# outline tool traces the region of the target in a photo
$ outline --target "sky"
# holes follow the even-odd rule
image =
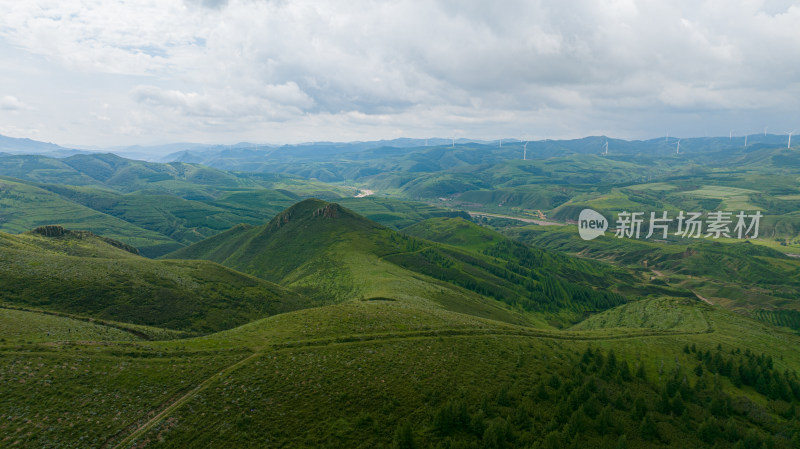
[[[184,142],[231,144],[236,142],[285,143],[439,137],[553,139],[603,135],[634,140],[668,135],[678,137],[742,135],[761,132],[780,133],[800,128],[800,3],[782,0],[599,0],[523,1],[420,0],[323,2],[294,0],[0,0],[0,134],[70,145],[108,146]]]

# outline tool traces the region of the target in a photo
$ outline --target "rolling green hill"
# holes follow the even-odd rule
[[[339,302],[352,299],[404,299],[516,323],[529,323],[539,321],[467,289],[430,278],[424,278],[384,259],[389,255],[422,249],[409,247],[415,243],[391,230],[364,218],[336,204],[313,199],[303,201],[280,213],[267,224],[256,227],[241,225],[165,256],[169,258],[210,260],[288,287],[323,302]]]
[[[363,294],[337,298],[336,303],[243,320],[244,325],[194,338],[143,342],[102,323],[0,308],[0,320],[18,320],[0,334],[0,379],[6,400],[0,402],[0,434],[11,447],[210,447],[508,447],[762,447],[791,448],[800,438],[800,377],[800,337],[691,298],[647,298],[599,311],[575,326],[560,331],[536,321],[534,312],[513,311],[502,303],[456,284],[458,273],[470,273],[483,288],[515,288],[497,269],[568,278],[601,283],[602,278],[624,280],[619,272],[602,264],[528,247],[459,218],[435,218],[406,231],[448,244],[398,234],[333,203],[307,199],[279,214],[268,225],[237,227],[179,251],[252,267],[289,285],[303,285],[303,279],[345,279],[338,270],[348,270]],[[56,296],[71,292],[65,286],[81,284],[77,291],[93,292],[92,274],[99,275],[116,296],[166,285],[166,277],[187,286],[190,275],[207,288],[191,291],[195,302],[206,305],[204,291],[267,283],[208,262],[144,259],[86,233],[66,233],[59,237],[0,234],[0,266],[30,283],[48,276],[61,284]],[[240,291],[216,303],[227,316],[235,313],[245,295]],[[122,266],[139,283],[124,286],[113,283]],[[328,257],[331,264],[310,272],[307,264]],[[442,280],[424,273],[434,268],[451,269]],[[148,304],[146,294],[129,298],[131,304]],[[130,323],[140,311],[122,308]],[[58,276],[56,267],[73,267],[68,276]],[[35,290],[47,293],[49,283],[39,282]],[[169,310],[182,309],[185,303],[173,303]],[[377,256],[374,251],[405,250]],[[555,290],[546,292],[552,301],[559,297]]]
[[[745,241],[697,241],[689,243],[647,241],[616,238],[612,236],[601,237],[591,241],[582,241],[574,227],[558,227],[525,226],[505,229],[509,236],[536,246],[606,261],[627,267],[650,278],[652,283],[691,291],[714,303],[772,324],[800,330],[798,294],[800,283],[800,261],[770,247]]]
[[[129,160],[112,155],[94,154],[57,159],[40,156],[0,156],[0,175],[15,176],[0,179],[0,231],[19,233],[37,226],[56,223],[72,229],[81,229],[108,236],[135,246],[147,257],[157,257],[181,247],[214,235],[240,223],[255,225],[261,224],[301,199],[311,196],[338,200],[382,224],[397,229],[431,217],[460,214],[422,203],[415,203],[383,198],[350,198],[358,189],[280,175],[233,173],[182,163],[160,164]]]
[[[509,142],[502,148],[478,143],[420,148],[309,146],[295,158],[291,148],[247,149],[215,152],[214,164],[306,176],[235,173],[184,163],[152,164],[99,154],[59,159],[0,155],[0,183],[0,227],[20,234],[0,234],[0,447],[119,448],[251,447],[332,448],[737,448],[800,448],[800,310],[798,299],[800,260],[790,257],[800,203],[796,157],[767,138],[735,149],[724,139],[687,139],[683,156],[661,139],[643,142],[611,141],[611,155],[597,156],[604,138],[531,143],[528,162],[520,160],[521,143]],[[766,212],[760,241],[638,241],[603,237],[581,241],[574,226],[529,226],[489,217],[502,233],[472,223],[458,208],[535,218],[571,219],[584,205],[600,210],[755,208]],[[26,230],[67,219],[80,232],[54,227]],[[371,197],[354,199],[354,185],[378,191]],[[158,261],[141,257],[165,254],[167,248],[176,250]],[[318,180],[347,181],[348,186],[324,184]],[[304,198],[316,195],[339,203]]]
[[[83,186],[103,186],[121,191],[129,192],[146,188],[157,190],[175,192],[185,192],[189,190],[196,190],[198,186],[205,186],[209,189],[239,188],[245,186],[256,186],[254,182],[236,176],[232,174],[200,165],[179,163],[165,164],[131,160],[111,154],[82,154],[59,159],[30,155],[7,156],[0,158],[0,175],[41,183]]]
[[[0,177],[0,231],[15,233],[25,232],[39,226],[57,224],[72,229],[81,229],[119,240],[143,249],[143,253],[174,250],[183,245],[165,236],[150,230],[145,229],[121,219],[95,210],[64,198],[57,194],[29,184]]]
[[[69,231],[53,226],[51,232],[39,231],[15,236],[0,232],[0,282],[2,286],[2,303],[68,313],[97,318],[195,332],[211,332],[236,326],[261,317],[308,306],[309,302],[301,296],[271,283],[239,273],[213,263],[204,261],[154,261],[135,255],[123,244],[95,236],[85,231]]]
[[[800,437],[796,408],[800,403],[800,348],[798,338],[717,308],[698,303],[668,304],[654,300],[636,308],[633,303],[595,316],[589,330],[540,330],[497,322],[403,301],[352,301],[277,315],[213,335],[175,341],[89,344],[73,343],[0,344],[0,377],[7,400],[0,402],[0,430],[8,443],[22,448],[58,444],[62,447],[262,447],[266,444],[282,447],[629,447],[638,448],[791,447]],[[655,325],[659,314],[670,315],[663,325]]]
[[[448,285],[446,299],[438,299],[447,308],[464,311],[464,301],[454,300],[449,295],[463,295],[466,290],[492,304],[501,303],[523,315],[535,315],[558,326],[581,319],[584,315],[620,304],[626,299],[614,290],[627,292],[634,279],[630,274],[604,265],[549,253],[512,242],[498,234],[494,243],[484,247],[478,252],[405,236],[364,218],[337,204],[314,200],[305,200],[280,213],[267,224],[259,227],[240,226],[170,254],[165,258],[206,259],[296,289],[321,300],[340,301],[355,298],[388,297],[415,292],[420,297],[430,297],[432,291],[420,291],[414,285]],[[468,223],[460,218],[423,221],[417,228],[431,228],[430,223]],[[470,238],[469,232],[489,232],[470,224],[463,238]]]

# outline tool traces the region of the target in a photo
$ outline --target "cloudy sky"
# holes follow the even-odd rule
[[[603,0],[517,1],[421,0],[324,2],[297,0],[25,0],[0,0],[0,134],[75,145],[120,145],[177,142],[231,143],[240,141],[286,143],[319,140],[351,141],[401,137],[564,138],[603,134],[623,138],[720,135],[787,131],[800,127],[800,3],[784,0]]]

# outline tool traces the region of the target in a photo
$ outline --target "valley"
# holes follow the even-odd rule
[[[592,169],[569,141],[558,151],[551,143],[530,161],[507,160],[469,142],[450,154],[438,148],[368,149],[353,153],[344,145],[328,156],[362,160],[365,168],[346,183],[295,171],[234,172],[186,162],[148,163],[106,155],[77,155],[60,159],[14,155],[0,157],[0,381],[7,398],[0,406],[0,442],[8,447],[435,447],[439,448],[566,447],[793,447],[800,438],[800,378],[800,308],[797,304],[798,266],[793,210],[765,207],[793,201],[791,188],[763,182],[772,165],[751,165],[746,177],[719,172],[710,161],[703,170],[659,165],[641,153],[604,159]],[[583,206],[611,216],[623,210],[751,208],[764,211],[763,232],[758,239],[634,240],[608,235],[582,241],[573,222]],[[406,185],[399,178],[424,156],[439,161]],[[685,145],[695,164],[710,160],[704,149]],[[783,164],[780,177],[800,176],[791,165]],[[474,166],[454,161],[482,154]],[[645,180],[629,176],[634,171],[648,173]]]

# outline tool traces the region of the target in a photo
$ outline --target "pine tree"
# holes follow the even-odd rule
[[[552,431],[544,438],[543,447],[547,449],[561,449],[563,445],[562,442],[562,434],[558,431]]]
[[[742,386],[742,379],[740,373],[740,366],[737,364],[732,367],[730,377],[731,381],[736,388],[741,388]]]
[[[694,374],[699,377],[702,377],[703,373],[703,371],[702,364],[698,364],[695,368],[694,370]]]
[[[756,383],[755,387],[758,392],[763,395],[767,395],[769,392],[769,387],[767,382],[763,374],[759,374]]]
[[[660,398],[657,405],[657,410],[662,413],[669,413],[671,408],[670,399],[668,392],[666,388],[662,388]]]
[[[631,381],[632,377],[629,365],[627,361],[623,360],[619,365],[620,367],[619,372],[619,376],[622,381],[627,382]]]
[[[554,375],[551,375],[548,381],[548,384],[551,388],[556,389],[560,388],[561,384],[561,379],[556,374],[552,374]]]
[[[681,395],[679,391],[673,399],[671,404],[672,412],[677,416],[682,416],[685,411],[685,406]]]
[[[543,383],[540,383],[537,388],[537,390],[536,395],[538,399],[543,401],[549,399],[549,395]]]
[[[648,380],[647,379],[646,371],[645,371],[643,363],[640,362],[637,369],[636,376],[638,378],[644,381]]]
[[[715,396],[712,400],[710,406],[710,410],[713,415],[720,417],[724,417],[728,415],[727,404],[725,400],[720,396]]]
[[[641,420],[645,416],[648,410],[647,406],[643,398],[640,396],[636,398],[632,412],[632,417],[637,420]]]
[[[707,443],[711,444],[718,438],[719,434],[719,427],[716,421],[713,417],[710,417],[700,425],[698,429],[697,433],[701,440]]]
[[[413,432],[411,425],[408,421],[404,421],[396,427],[393,444],[394,449],[416,449],[416,444],[414,439]]]
[[[610,406],[606,406],[600,413],[597,418],[596,423],[597,430],[600,435],[606,435],[611,434],[614,426],[612,411]]]
[[[639,431],[643,439],[650,441],[655,440],[658,436],[658,431],[655,423],[650,414],[648,413],[643,419],[639,427]]]

